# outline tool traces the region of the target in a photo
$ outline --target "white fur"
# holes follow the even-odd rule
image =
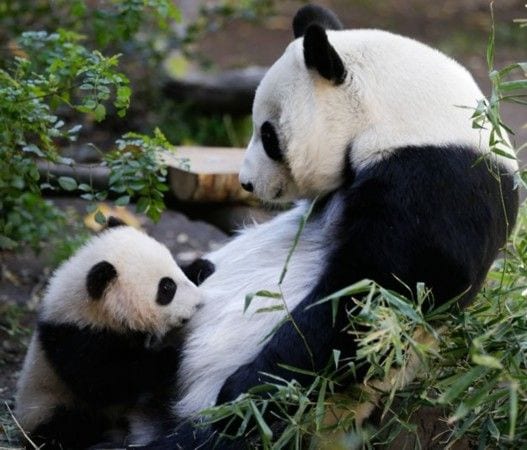
[[[123,226],[109,229],[92,239],[57,270],[50,281],[48,289],[42,303],[41,319],[59,323],[72,323],[81,326],[109,327],[114,330],[129,329],[151,332],[162,335],[171,327],[179,325],[182,319],[188,319],[201,301],[201,292],[185,275],[175,261],[166,246],[145,234],[131,227]],[[103,299],[95,301],[89,298],[86,286],[86,277],[91,267],[104,260],[112,264],[117,271],[117,276],[105,293]],[[158,284],[163,277],[171,277],[177,284],[176,294],[172,302],[164,307],[156,303]]]
[[[261,290],[279,292],[278,281],[298,228],[302,214],[306,212],[306,205],[302,204],[291,211],[282,214],[270,222],[251,228],[219,250],[207,256],[216,266],[216,271],[200,286],[205,292],[204,306],[191,319],[188,325],[189,334],[184,347],[182,362],[178,378],[182,381],[181,390],[182,398],[175,406],[176,415],[188,417],[214,404],[218,393],[226,378],[240,366],[253,360],[265,344],[264,339],[284,317],[285,311],[257,313],[257,309],[282,304],[281,300],[265,298],[255,298],[245,313],[244,304],[246,295]],[[314,221],[308,224],[293,255],[282,288],[284,299],[290,311],[305,297],[320,274],[326,243],[322,241],[324,223]]]
[[[25,431],[30,432],[50,417],[55,407],[60,405],[68,406],[74,403],[74,397],[70,390],[62,383],[49,363],[40,344],[36,332],[32,337],[30,344],[18,382],[16,397],[16,403],[15,416]]]
[[[388,155],[392,150],[402,146],[445,145],[454,144],[470,146],[485,154],[489,152],[487,130],[473,129],[470,117],[473,111],[462,107],[474,108],[484,96],[467,70],[450,58],[436,50],[414,40],[384,31],[360,30],[327,31],[328,38],[343,61],[348,73],[343,84],[336,86],[305,66],[302,38],[295,40],[269,70],[257,90],[253,107],[254,130],[240,173],[240,182],[253,184],[255,195],[266,200],[289,201],[294,198],[308,198],[334,190],[341,182],[342,167],[348,153],[354,168],[359,169]],[[287,164],[277,163],[266,156],[260,138],[260,126],[267,120],[275,126]],[[513,172],[518,168],[516,160],[497,156],[499,160]],[[280,199],[273,198],[281,188],[284,193]]]
[[[40,319],[59,324],[75,324],[81,327],[108,328],[115,330],[133,329],[163,335],[169,329],[192,315],[202,300],[201,291],[184,275],[165,246],[145,234],[130,227],[124,226],[110,229],[93,238],[58,269],[51,279],[41,305]],[[52,414],[56,405],[68,406],[75,401],[73,394],[60,380],[46,358],[36,332],[31,341],[18,382],[15,414],[24,429],[30,432]],[[117,269],[117,277],[107,289],[101,299],[96,300],[90,299],[86,287],[86,278],[90,267],[103,260],[111,263]],[[177,285],[175,297],[170,304],[163,306],[156,304],[156,298],[159,280],[164,277],[172,277]]]

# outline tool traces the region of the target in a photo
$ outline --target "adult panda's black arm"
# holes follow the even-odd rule
[[[323,273],[313,289],[291,314],[303,335],[303,339],[290,321],[281,326],[253,362],[241,367],[227,379],[217,399],[218,404],[232,400],[252,387],[267,381],[264,373],[275,374],[287,380],[295,379],[306,386],[313,380],[310,376],[287,370],[281,364],[308,370],[320,371],[328,362],[334,349],[340,350],[342,357],[353,357],[356,353],[356,345],[351,335],[341,332],[348,322],[344,299],[340,301],[335,326],[332,325],[332,308],[329,302],[307,309],[313,303],[330,294],[364,278],[372,279],[382,285],[407,295],[408,291],[397,279],[414,289],[417,282],[423,281],[433,290],[436,306],[464,292],[462,304],[469,302],[480,288],[490,266],[514,224],[518,205],[518,193],[514,186],[513,177],[500,167],[498,175],[490,172],[486,161],[478,161],[478,155],[470,149],[456,146],[440,147],[400,148],[388,158],[357,173],[355,177],[328,198],[321,213],[339,211],[338,216],[330,218],[335,223],[327,237],[329,250]],[[304,338],[311,350],[312,359],[304,343]]]

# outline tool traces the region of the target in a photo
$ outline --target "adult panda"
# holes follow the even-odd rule
[[[308,385],[311,376],[286,370],[285,366],[318,371],[326,365],[334,349],[339,349],[343,357],[353,357],[357,349],[353,337],[341,331],[348,321],[345,301],[340,301],[334,326],[329,302],[309,309],[314,302],[365,277],[405,294],[420,281],[432,289],[436,306],[459,295],[461,306],[471,301],[481,287],[490,266],[515,223],[519,196],[514,182],[517,160],[490,153],[488,131],[471,127],[471,111],[462,106],[475,106],[484,96],[469,73],[454,60],[417,41],[380,30],[344,30],[333,12],[311,4],[299,10],[293,21],[295,39],[267,73],[257,90],[253,108],[254,130],[240,174],[242,186],[264,200],[274,202],[308,200],[266,224],[254,226],[208,258],[217,270],[202,286],[208,298],[204,307],[191,319],[179,374],[181,396],[174,409],[180,418],[194,417],[202,408],[232,400],[250,388],[267,380],[265,372]],[[285,321],[269,339],[263,340],[280,322],[284,312],[257,314],[255,309],[277,304],[267,298],[243,312],[245,294],[262,289],[276,291],[279,276],[303,215],[314,197],[320,198],[309,218],[282,285],[283,298],[295,321]],[[207,431],[189,431],[187,426],[153,448],[204,448],[215,439]]]

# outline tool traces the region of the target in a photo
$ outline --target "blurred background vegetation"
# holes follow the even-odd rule
[[[173,80],[185,80],[249,66],[266,67],[278,57],[291,38],[290,20],[301,1],[246,0],[240,1],[104,0],[0,0],[0,65],[2,80],[0,105],[3,122],[0,186],[2,214],[0,218],[0,248],[8,249],[28,244],[36,248],[51,237],[64,223],[58,212],[41,199],[41,191],[75,193],[92,202],[104,200],[109,196],[123,206],[133,199],[139,206],[138,210],[157,220],[164,207],[166,177],[163,167],[149,185],[119,183],[111,185],[107,191],[97,192],[91,184],[74,182],[72,178],[49,175],[43,181],[34,162],[35,156],[54,162],[69,164],[103,162],[113,150],[139,155],[129,146],[118,146],[115,141],[129,131],[151,137],[156,128],[158,141],[143,142],[138,148],[150,151],[150,159],[155,158],[155,147],[162,143],[245,147],[251,132],[250,106],[233,107],[239,96],[228,107],[214,107],[213,101],[200,101],[185,93],[188,85],[173,84]],[[320,2],[333,8],[347,26],[383,28],[411,36],[437,47],[458,59],[469,68],[486,91],[490,91],[487,67],[483,58],[490,23],[489,2],[485,0],[427,2],[418,0],[389,0],[381,2],[332,0]],[[518,0],[501,0],[495,4],[497,53],[495,66],[501,67],[519,59],[527,45],[527,32],[512,21],[521,16],[523,5]],[[503,112],[505,122],[516,131],[515,143],[522,142],[527,132],[523,126],[521,110],[509,105]],[[113,165],[113,181],[122,179],[128,167]],[[152,170],[144,158],[131,164],[144,164],[142,174]],[[250,98],[246,98],[242,104],[250,105]]]
[[[290,22],[301,1],[239,0],[0,0],[0,399],[11,404],[16,374],[24,351],[35,306],[50,269],[74,251],[90,233],[82,221],[84,210],[94,214],[100,202],[109,199],[116,205],[135,204],[136,210],[156,221],[164,218],[167,202],[173,205],[166,184],[167,170],[157,157],[158,150],[180,145],[245,146],[251,134],[250,98],[239,107],[216,108],[186,94],[181,81],[201,79],[251,67],[259,74],[279,56],[292,37]],[[368,0],[327,0],[318,2],[333,8],[347,27],[382,28],[416,38],[438,48],[462,62],[472,73],[487,95],[494,91],[485,57],[491,20],[488,0],[389,0],[373,2]],[[486,371],[470,381],[472,387],[483,386],[482,395],[499,385],[502,404],[493,407],[507,422],[501,425],[479,413],[462,423],[451,436],[463,436],[465,430],[475,434],[478,426],[499,445],[519,445],[501,439],[510,434],[511,405],[505,394],[515,395],[522,409],[515,409],[519,431],[525,425],[526,381],[515,376],[513,384],[505,384],[503,372]],[[494,2],[495,26],[494,67],[499,69],[527,58],[527,27],[515,20],[527,16],[521,0],[501,0]],[[463,319],[473,327],[467,332],[457,322],[452,325],[453,334],[445,346],[459,345],[459,352],[447,354],[441,377],[455,376],[443,385],[443,393],[472,368],[471,361],[456,365],[454,359],[465,350],[474,353],[473,347],[465,348],[461,336],[468,332],[472,341],[487,323],[472,316]],[[485,315],[504,319],[489,325],[491,330],[505,323],[509,327],[493,351],[512,359],[519,354],[503,352],[522,345],[524,323],[519,319],[511,324],[498,305],[503,292],[492,285]],[[511,260],[501,261],[491,277],[500,278],[500,268],[508,271],[506,287],[515,293],[513,309],[516,316],[524,275],[525,232],[521,231],[514,237]],[[68,176],[55,176],[42,170],[42,162],[76,167],[78,163],[107,167],[111,172],[109,185],[104,189]],[[513,130],[512,141],[517,150],[527,141],[527,116],[523,97],[515,97],[515,102],[500,105],[500,119]],[[0,407],[0,445],[15,445],[17,434],[7,408]],[[468,398],[450,396],[447,402],[454,410]],[[193,244],[193,250],[208,250],[210,238]],[[190,240],[177,234],[178,247]],[[431,373],[431,382],[437,383],[440,371]],[[157,238],[177,240],[168,232]],[[471,397],[471,409],[481,405]],[[410,395],[430,398],[421,391]],[[513,364],[525,369],[525,360]]]

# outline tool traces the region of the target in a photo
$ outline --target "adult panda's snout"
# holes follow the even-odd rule
[[[263,162],[258,160],[258,150],[254,144],[254,139],[251,139],[246,151],[244,157],[240,170],[239,175],[239,181],[242,188],[246,191],[252,193],[255,189],[255,169],[261,165]]]
[[[245,191],[253,193],[254,189],[254,185],[252,180],[249,174],[250,172],[247,166],[247,165],[246,161],[244,161],[239,174],[239,181],[241,186]]]

